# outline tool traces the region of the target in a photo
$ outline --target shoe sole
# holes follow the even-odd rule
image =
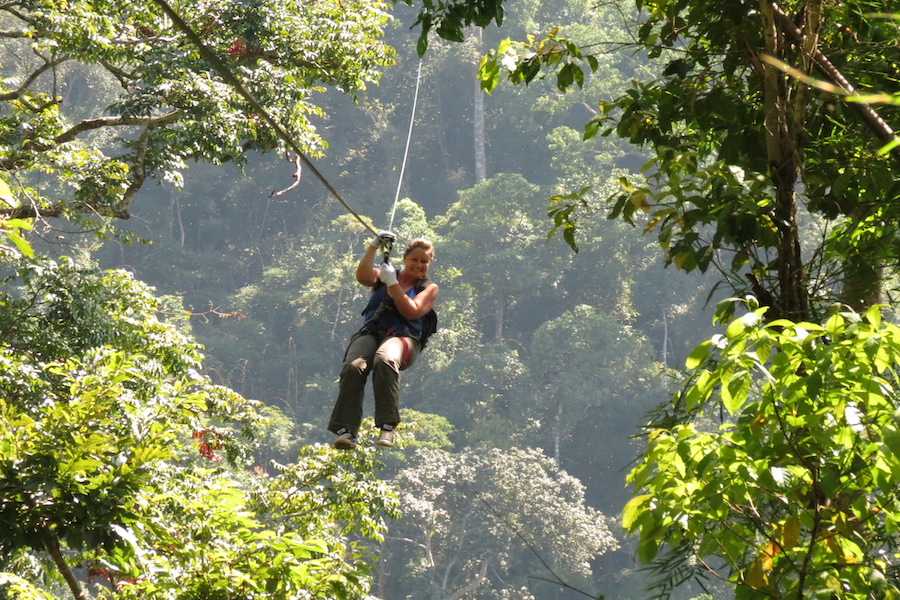
[[[377,442],[376,440],[376,445],[383,447],[391,447],[393,446],[393,442],[389,441],[378,440]]]
[[[347,440],[339,440],[334,443],[334,447],[338,449],[343,449],[347,450],[356,448],[356,444]]]

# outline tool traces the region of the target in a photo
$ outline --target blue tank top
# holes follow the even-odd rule
[[[382,303],[386,304],[372,324],[380,331],[388,335],[411,337],[418,340],[421,336],[422,326],[422,318],[408,320],[399,313],[393,300],[387,292],[387,286],[379,282],[374,288],[367,305],[362,313],[367,325],[375,314]],[[415,285],[404,293],[413,300],[417,296]]]

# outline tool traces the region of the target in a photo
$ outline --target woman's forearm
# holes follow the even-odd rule
[[[359,283],[369,286],[373,285],[377,279],[377,273],[373,266],[378,248],[377,246],[369,245],[359,261],[356,271],[356,278]]]

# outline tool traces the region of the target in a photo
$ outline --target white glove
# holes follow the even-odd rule
[[[380,270],[379,279],[388,287],[398,284],[397,274],[395,268],[389,263],[385,262],[380,265]]]

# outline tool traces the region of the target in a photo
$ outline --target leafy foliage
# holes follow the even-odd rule
[[[687,362],[693,378],[674,399],[672,406],[648,426],[648,445],[642,459],[628,477],[638,493],[625,507],[624,527],[639,534],[638,552],[645,562],[659,557],[664,576],[659,589],[668,591],[676,572],[665,548],[697,559],[689,570],[724,577],[734,586],[737,598],[897,598],[900,593],[892,552],[898,547],[897,524],[900,508],[897,495],[900,454],[898,439],[896,374],[900,359],[900,328],[883,320],[878,306],[861,315],[835,308],[823,323],[777,321],[764,325],[763,309],[752,310],[728,323],[724,333],[699,346]],[[709,420],[722,412],[730,417],[715,429]],[[720,318],[727,318],[734,306],[720,306]]]
[[[85,567],[98,595],[125,598],[170,598],[218,596],[295,598],[300,594],[359,599],[367,594],[371,558],[359,539],[381,539],[384,515],[395,514],[396,500],[390,489],[373,475],[377,465],[370,451],[341,456],[324,447],[308,447],[297,463],[276,466],[272,477],[259,469],[253,478],[227,467],[248,465],[253,437],[265,424],[257,405],[199,375],[201,355],[197,344],[155,316],[160,305],[149,288],[122,271],[102,272],[69,259],[57,261],[21,259],[0,300],[0,397],[0,525],[5,533],[0,542],[3,563],[31,554],[52,559],[47,574],[64,578],[76,598],[82,594],[71,568]],[[41,594],[4,575],[4,582],[32,598]]]
[[[438,0],[424,2],[415,25],[419,25],[421,29],[417,46],[418,55],[422,56],[428,48],[428,34],[433,29],[441,38],[455,42],[462,42],[464,38],[463,28],[472,25],[484,27],[494,22],[498,25],[502,24],[504,15],[503,0],[478,0],[471,2],[461,2]]]
[[[75,216],[84,212],[127,218],[131,201],[147,177],[180,184],[189,160],[219,163],[232,160],[242,163],[247,150],[284,152],[285,144],[199,54],[197,49],[160,13],[154,2],[139,3],[71,1],[67,2],[15,2],[3,6],[4,65],[12,68],[0,83],[5,109],[0,124],[0,169],[11,174],[16,204],[1,211],[16,216]],[[198,0],[178,3],[178,9],[211,50],[220,56],[304,151],[317,155],[324,145],[310,119],[321,113],[312,98],[330,84],[353,96],[378,79],[380,69],[391,61],[392,52],[378,40],[387,18],[382,3],[363,0],[349,3],[280,1],[223,4]],[[87,84],[100,91],[87,106],[69,106],[62,98],[80,90]]]
[[[899,56],[896,51],[897,23],[885,17],[891,3],[866,1],[833,4],[807,0],[774,3],[736,2],[664,0],[638,3],[637,41],[650,58],[661,62],[659,73],[646,80],[634,79],[629,89],[614,99],[600,98],[597,113],[585,125],[584,139],[612,134],[653,151],[643,170],[647,177],[622,177],[620,189],[608,195],[613,204],[609,214],[657,234],[668,264],[687,271],[718,268],[737,291],[752,287],[752,279],[739,273],[748,268],[770,293],[772,316],[804,317],[833,301],[836,287],[844,301],[859,309],[878,301],[881,281],[877,265],[896,262],[895,228],[875,228],[873,222],[895,223],[891,200],[897,193],[891,162],[883,158],[883,143],[892,139],[893,110],[878,115],[861,95],[842,103],[854,87],[871,92],[889,89]],[[587,48],[552,29],[542,37],[529,34],[523,43],[507,39],[483,59],[480,74],[485,89],[494,89],[504,72],[512,83],[529,83],[543,73],[554,73],[559,89],[580,88],[600,64]],[[568,244],[577,251],[578,218],[591,212],[584,186],[553,195],[550,216]],[[834,222],[836,232],[812,253],[818,259],[805,267],[801,264],[798,213],[803,208]],[[791,78],[772,64],[791,65]],[[826,82],[810,89],[816,75]],[[798,199],[796,192],[798,178],[804,183]]]

